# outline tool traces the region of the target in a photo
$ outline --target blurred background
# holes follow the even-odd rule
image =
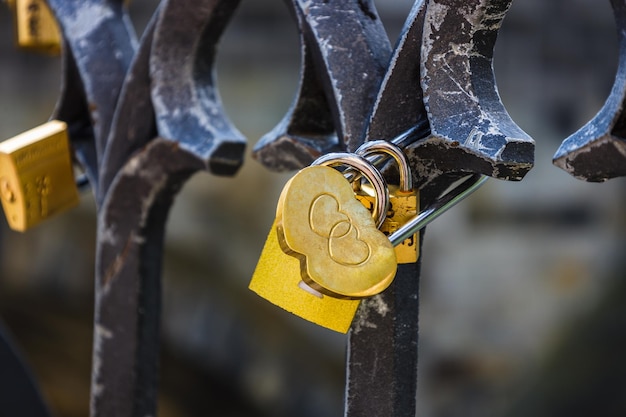
[[[536,166],[520,184],[493,180],[428,228],[424,241],[420,322],[419,416],[626,416],[626,294],[625,219],[626,188],[623,178],[599,184],[584,184],[551,165],[551,158],[561,141],[593,117],[609,94],[617,67],[618,53],[616,29],[609,0],[516,0],[506,18],[496,46],[495,69],[501,97],[513,119],[536,140]],[[163,345],[159,415],[164,416],[342,416],[346,337],[300,320],[261,299],[246,289],[272,221],[278,194],[289,175],[268,172],[250,157],[251,146],[284,116],[296,91],[300,58],[296,28],[281,0],[244,0],[221,42],[218,56],[218,78],[223,101],[232,120],[249,139],[246,164],[234,179],[198,174],[184,188],[170,216],[164,263]],[[5,219],[0,220],[0,319],[21,347],[56,417],[75,417],[88,415],[92,328],[95,221],[93,197],[85,192],[80,207],[23,235],[8,230]],[[60,83],[60,59],[14,49],[13,26],[9,8],[0,6],[0,141],[46,121],[53,110]],[[393,43],[413,2],[409,0],[383,0],[375,2]],[[157,1],[132,0],[129,12],[139,32],[143,29]]]

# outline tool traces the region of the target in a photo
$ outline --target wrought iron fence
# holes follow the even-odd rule
[[[177,193],[198,170],[226,176],[235,174],[244,160],[245,140],[222,106],[214,73],[218,40],[237,11],[238,1],[161,1],[140,36],[130,23],[126,6],[120,1],[93,0],[80,2],[48,1],[61,28],[63,41],[60,97],[53,117],[66,122],[77,163],[84,171],[94,197],[96,216],[94,345],[91,390],[91,415],[155,415],[160,338],[162,293],[161,272],[166,220]],[[251,152],[256,160],[273,170],[295,170],[308,165],[319,155],[335,151],[354,152],[362,142],[405,134],[404,151],[408,155],[422,206],[429,206],[450,184],[471,173],[505,180],[521,180],[534,164],[534,141],[510,118],[499,97],[493,70],[493,50],[498,32],[512,1],[499,0],[445,1],[416,1],[396,42],[390,40],[373,3],[365,1],[290,1],[284,2],[297,24],[301,59],[300,78],[293,103],[282,120],[256,143]],[[421,262],[399,266],[394,284],[384,293],[362,302],[348,337],[345,415],[408,416],[417,413],[419,272]],[[596,181],[621,174],[621,104],[623,100],[622,69],[620,65],[608,102],[590,123],[565,141],[555,157],[556,163],[578,177]],[[256,204],[230,189],[218,198],[234,198],[248,208]],[[620,28],[624,5],[617,0],[611,2]],[[229,327],[231,337],[246,338],[245,330]],[[315,362],[316,352],[307,352],[300,361]],[[234,374],[249,375],[228,360]],[[245,223],[246,209],[232,216]],[[228,245],[228,228],[218,240]],[[26,378],[21,392],[33,392]],[[43,414],[44,403],[29,402]],[[259,366],[262,360],[240,365]]]

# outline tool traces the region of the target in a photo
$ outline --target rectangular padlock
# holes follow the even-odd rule
[[[61,35],[59,27],[47,3],[43,0],[8,0],[9,6],[14,10],[15,22],[16,42],[18,47],[28,49],[33,49],[55,54],[60,52],[61,42]]]
[[[414,190],[409,193],[401,191],[397,185],[388,185],[389,191],[390,203],[386,218],[380,229],[387,237],[412,218],[416,216],[419,210],[419,203],[418,192]],[[398,264],[413,263],[417,262],[419,255],[419,246],[418,233],[417,232],[395,247],[396,255]],[[355,194],[357,199],[367,208],[371,210],[374,203],[374,191],[370,184],[362,184],[359,190]]]
[[[303,284],[301,276],[301,267],[298,259],[283,252],[278,241],[277,224],[274,222],[267,239],[260,258],[250,283],[249,288],[263,298],[284,309],[298,316],[322,326],[341,333],[346,333],[349,329],[359,304],[360,300],[340,299],[321,294]]]
[[[66,123],[59,121],[51,121],[0,143],[0,198],[9,226],[16,231],[24,231],[54,215],[77,205],[80,199],[74,177]]]

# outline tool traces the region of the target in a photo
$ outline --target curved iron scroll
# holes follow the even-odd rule
[[[554,164],[579,179],[595,182],[605,181],[612,178],[626,175],[626,115],[624,110],[626,102],[626,2],[622,0],[611,0],[619,35],[619,63],[615,80],[611,92],[604,105],[593,119],[572,135],[565,139],[553,157]]]
[[[70,130],[70,138],[75,146],[78,159],[84,166],[94,192],[97,196],[99,184],[98,167],[102,159],[117,102],[124,78],[136,49],[136,37],[125,10],[122,0],[93,0],[75,1],[49,0],[48,2],[60,25],[65,40],[64,57],[64,69],[65,79],[62,89],[60,101],[57,107],[57,116],[68,123]]]
[[[66,82],[58,109],[59,117],[68,120],[79,159],[87,169],[99,206],[93,370],[91,416],[155,416],[161,293],[161,257],[166,219],[174,197],[191,175],[200,170],[232,176],[241,165],[245,142],[224,113],[213,77],[215,46],[238,4],[238,0],[162,0],[138,46],[120,0],[88,0],[77,2],[49,0],[66,37]],[[510,118],[499,99],[492,70],[493,49],[498,30],[512,0],[416,0],[394,52],[371,0],[287,0],[301,33],[302,61],[300,91],[284,120],[258,143],[253,154],[265,165],[274,169],[296,169],[308,164],[320,154],[339,149],[353,151],[365,140],[388,139],[410,130],[407,150],[416,184],[422,188],[421,200],[426,205],[459,174],[476,173],[517,181],[532,167],[534,143]],[[394,284],[384,293],[362,304],[349,335],[346,416],[370,414],[390,416],[414,415],[416,406],[419,264],[401,266]]]
[[[290,109],[281,122],[258,142],[254,149],[254,157],[271,170],[295,170],[308,165],[320,155],[337,150],[354,151],[362,142],[367,120],[365,116],[369,113],[389,58],[391,47],[381,21],[371,0],[351,0],[339,3],[324,1],[287,0],[287,4],[294,15],[299,28],[302,60],[299,91]]]
[[[231,176],[241,164],[245,144],[244,139],[229,122],[221,108],[212,70],[216,43],[239,2],[231,0],[225,1],[170,0],[162,2],[144,35],[123,90],[105,155],[106,167],[102,167],[103,183],[99,216],[96,279],[96,305],[94,339],[94,364],[92,387],[92,416],[143,416],[156,414],[157,374],[161,293],[161,275],[162,249],[167,215],[175,196],[190,176],[200,169]]]
[[[511,0],[431,0],[427,3],[422,41],[421,82],[430,128],[430,136],[410,147],[409,154],[414,161],[423,183],[449,172],[477,173],[507,180],[520,180],[532,167],[534,159],[534,141],[514,123],[506,111],[498,95],[492,64],[494,47],[500,26],[511,4]]]
[[[263,163],[273,168],[288,167],[291,148],[283,143],[295,141],[305,145],[318,139],[312,131],[307,138],[271,138],[283,126],[298,126],[298,106],[306,96],[326,99],[338,136],[347,149],[364,140],[390,139],[406,131],[411,143],[406,148],[416,184],[422,188],[421,201],[427,205],[460,174],[477,173],[510,180],[520,180],[533,164],[534,143],[509,117],[499,99],[492,68],[492,54],[498,30],[511,1],[493,0],[445,0],[424,2],[420,0],[415,3],[388,65],[375,101],[367,88],[345,90],[357,101],[370,103],[370,110],[360,113],[361,122],[353,124],[352,134],[360,130],[360,140],[346,134],[343,123],[351,120],[343,116],[351,111],[350,101],[338,94],[329,94],[333,87],[354,81],[360,72],[351,66],[348,72],[319,58],[325,54],[323,47],[336,40],[323,31],[303,30],[305,45],[321,54],[304,60],[301,75],[316,74],[320,84],[300,82],[309,88],[324,88],[324,93],[301,89],[294,106],[278,128],[263,139],[255,150]],[[414,415],[416,410],[419,264],[400,266],[395,282],[384,293],[362,303],[349,334],[345,416],[377,415],[396,416]],[[341,23],[337,14],[323,14],[324,27],[335,27],[335,33],[341,33]],[[306,2],[306,13],[316,14],[327,2]],[[376,17],[373,7],[369,2],[367,10]],[[351,62],[344,52],[342,63]],[[328,48],[337,52],[336,44]],[[272,144],[284,144],[271,149]]]

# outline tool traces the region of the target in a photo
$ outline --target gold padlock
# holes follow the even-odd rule
[[[322,293],[312,288],[303,281],[301,259],[286,254],[281,247],[279,240],[278,225],[282,216],[278,216],[271,229],[249,286],[251,290],[272,303],[300,317],[324,327],[343,333],[347,332],[351,324],[359,304],[359,300],[336,298]],[[318,180],[329,174],[334,177],[339,173],[331,168],[320,166],[306,168],[307,172],[311,170],[323,173]],[[388,194],[381,193],[377,205],[384,214],[385,208],[388,204]],[[285,187],[293,186],[293,177]],[[385,185],[381,184],[379,188],[385,189]],[[324,181],[316,181],[317,185]]]
[[[329,167],[319,166],[314,162],[312,166],[301,170],[284,189],[279,200],[277,211],[279,241],[283,251],[301,260],[301,278],[310,286],[321,293],[342,298],[362,298],[376,295],[388,287],[395,276],[397,265],[394,249],[387,237],[379,231],[369,211],[356,200],[350,182],[339,172]],[[385,181],[378,171],[363,158],[353,154],[335,153],[319,165],[340,165],[354,167],[364,174],[372,183],[381,185],[379,195],[388,196]],[[380,220],[384,219],[385,208],[377,204],[374,215]]]
[[[43,0],[6,0],[9,5],[13,10],[15,19],[16,44],[21,48],[37,50],[53,54],[59,54],[61,46],[61,35],[59,27],[47,3]]]
[[[410,168],[406,156],[399,147],[387,141],[378,140],[364,143],[355,152],[365,157],[380,153],[387,154],[395,160],[398,166],[400,177],[400,186],[389,185],[390,204],[386,219],[379,228],[385,235],[389,236],[405,223],[416,216],[419,210],[418,192],[413,188]],[[395,247],[398,264],[415,263],[419,256],[419,246],[418,233],[414,234]],[[370,209],[373,205],[375,192],[368,183],[355,190],[357,198],[364,206]],[[361,184],[357,180],[356,184]]]
[[[79,201],[78,191],[74,177],[66,123],[54,120],[0,143],[0,198],[9,226],[14,230],[23,232],[54,215],[77,205]]]
[[[266,242],[248,288],[263,298],[293,314],[324,327],[345,334],[349,329],[359,304],[359,300],[338,299],[319,293],[308,286],[302,281],[300,273],[300,260],[284,253],[278,241],[278,234],[274,223],[267,238]]]

